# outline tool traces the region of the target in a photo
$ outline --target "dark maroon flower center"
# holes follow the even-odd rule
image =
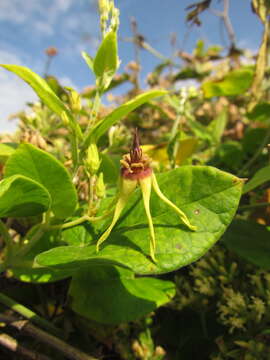
[[[150,165],[151,161],[147,155],[144,155],[140,146],[139,138],[137,129],[135,129],[132,147],[129,154],[124,155],[121,161],[122,166],[121,171],[121,176],[127,179],[134,180],[138,180],[146,177],[151,175],[152,170]]]

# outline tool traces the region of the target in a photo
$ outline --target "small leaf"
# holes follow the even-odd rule
[[[215,119],[211,121],[211,122],[207,127],[207,129],[211,135],[213,140],[213,143],[217,145],[218,143],[219,145],[222,136],[226,127],[228,117],[228,113],[227,110],[222,110]]]
[[[267,166],[262,168],[255,173],[255,174],[248,183],[244,185],[243,191],[243,195],[244,194],[254,189],[264,183],[270,180],[270,165]]]
[[[43,102],[53,111],[61,117],[63,112],[67,113],[68,116],[71,116],[70,112],[62,101],[58,97],[44,79],[26,67],[21,66],[17,65],[5,65],[1,64],[2,67],[12,72],[18,76],[30,85]]]
[[[94,71],[93,66],[93,61],[92,57],[86,52],[84,51],[83,50],[81,54],[84,59],[90,70]]]
[[[202,88],[205,97],[208,98],[219,96],[233,96],[240,95],[246,92],[251,86],[254,74],[253,70],[249,68],[244,68],[246,69],[241,69],[232,71],[225,76],[222,80],[214,81],[210,81],[203,83]]]
[[[24,176],[19,175],[15,175],[5,179],[0,182],[0,217],[20,217],[33,216],[41,213],[45,211],[49,208],[51,204],[51,200],[50,196],[48,192],[43,186],[36,182]]]
[[[93,63],[93,67],[96,77],[102,77],[105,73],[109,73],[113,75],[117,69],[118,65],[118,58],[117,39],[117,35],[115,31],[110,31],[104,38],[97,52]]]
[[[43,185],[48,191],[51,196],[52,202],[51,208],[57,217],[61,218],[65,218],[72,215],[77,205],[77,197],[75,188],[67,171],[63,165],[50,154],[37,148],[30,144],[21,144],[18,148],[9,158],[5,167],[5,177],[7,177],[18,174],[23,175],[32,179]]]
[[[87,246],[62,246],[51,250],[39,255],[36,259],[37,263],[43,266],[50,266],[61,269],[67,268],[75,269],[87,264],[121,264],[139,274],[157,274],[172,271],[189,264],[204,255],[209,248],[219,239],[231,221],[236,211],[242,191],[242,181],[237,177],[214,168],[206,166],[183,166],[174,170],[158,175],[158,181],[162,192],[180,208],[188,217],[191,224],[197,226],[197,231],[191,231],[179,221],[177,214],[153,193],[151,197],[151,212],[155,228],[157,248],[156,253],[157,263],[153,263],[149,257],[149,230],[144,208],[141,198],[141,192],[138,188],[131,197],[120,219],[99,252],[96,252],[96,243],[101,234],[108,226],[110,219],[97,223],[95,227],[87,230],[89,241]],[[107,207],[111,200],[107,199]]]
[[[270,269],[270,233],[268,229],[264,226],[256,223],[243,220],[234,220],[222,238],[225,245],[228,249],[234,252],[246,260],[256,265],[268,270]]]
[[[79,314],[97,322],[108,324],[117,324],[135,320],[149,313],[169,301],[174,296],[175,292],[174,284],[169,281],[165,281],[153,278],[135,278],[134,274],[129,270],[117,267],[107,266],[96,266],[82,269],[73,276],[69,291],[69,295],[71,299],[71,308]]]
[[[123,104],[109,114],[107,116],[94,126],[90,133],[87,137],[84,144],[83,148],[86,149],[89,145],[93,138],[93,142],[97,142],[98,139],[112,126],[138,107],[154,98],[161,96],[166,94],[167,92],[163,90],[152,90],[139,95],[133,99],[124,104]]]

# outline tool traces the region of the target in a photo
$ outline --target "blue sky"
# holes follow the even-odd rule
[[[80,54],[83,49],[93,55],[98,44],[99,34],[99,22],[97,14],[96,0],[0,0],[0,63],[12,63],[27,66],[40,74],[43,73],[46,59],[44,51],[48,46],[56,46],[60,52],[55,58],[50,69],[51,74],[57,76],[64,85],[73,86],[80,90],[93,83],[93,79]],[[121,11],[119,37],[119,55],[122,62],[120,71],[135,57],[132,43],[120,40],[131,36],[130,17],[136,17],[139,31],[153,47],[166,56],[171,55],[170,34],[176,33],[179,46],[186,51],[192,51],[197,40],[202,38],[208,45],[213,44],[228,45],[226,38],[222,37],[218,18],[208,11],[201,17],[203,25],[199,27],[188,28],[185,22],[185,7],[194,2],[189,0],[115,0],[115,4]],[[19,79],[0,68],[0,132],[14,130],[15,124],[7,121],[8,115],[25,108],[25,103],[35,99],[33,91]],[[250,48],[253,52],[258,50],[262,30],[262,26],[257,17],[250,12],[250,0],[231,0],[230,15],[239,47]],[[159,61],[146,51],[141,51],[141,60],[143,67],[143,78]],[[218,9],[223,2],[218,0],[213,0],[213,5]]]

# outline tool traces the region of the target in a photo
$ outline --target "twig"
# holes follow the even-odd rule
[[[34,312],[23,305],[12,299],[2,293],[0,293],[0,303],[5,305],[21,315],[35,323],[45,329],[56,335],[61,337],[61,331],[45,319],[41,317]]]
[[[0,321],[4,322],[17,329],[17,330],[25,332],[28,335],[56,349],[64,354],[68,359],[73,360],[97,360],[97,359],[77,349],[54,336],[49,334],[33,325],[27,320],[17,320],[13,317],[7,316],[0,313]]]
[[[28,349],[19,344],[18,344],[17,340],[13,338],[7,334],[1,332],[0,337],[0,344],[8,349],[21,355],[26,358],[30,359],[31,360],[51,360],[50,358],[44,355]]]
[[[225,27],[228,34],[229,39],[231,44],[231,48],[235,48],[236,46],[236,38],[232,24],[230,20],[229,13],[229,0],[223,0],[224,8],[223,6],[223,11],[218,11],[213,9],[211,10],[216,16],[220,17],[223,22]]]

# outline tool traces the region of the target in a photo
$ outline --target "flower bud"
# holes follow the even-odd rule
[[[98,198],[102,198],[105,197],[106,190],[103,178],[103,173],[101,172],[98,176],[96,184],[96,194]]]
[[[76,91],[72,89],[71,88],[70,95],[70,99],[71,109],[75,112],[79,112],[81,109],[81,101],[80,94]]]
[[[95,143],[91,143],[87,151],[87,156],[86,163],[91,175],[94,175],[98,170],[101,162],[99,156],[98,150],[96,145]]]

